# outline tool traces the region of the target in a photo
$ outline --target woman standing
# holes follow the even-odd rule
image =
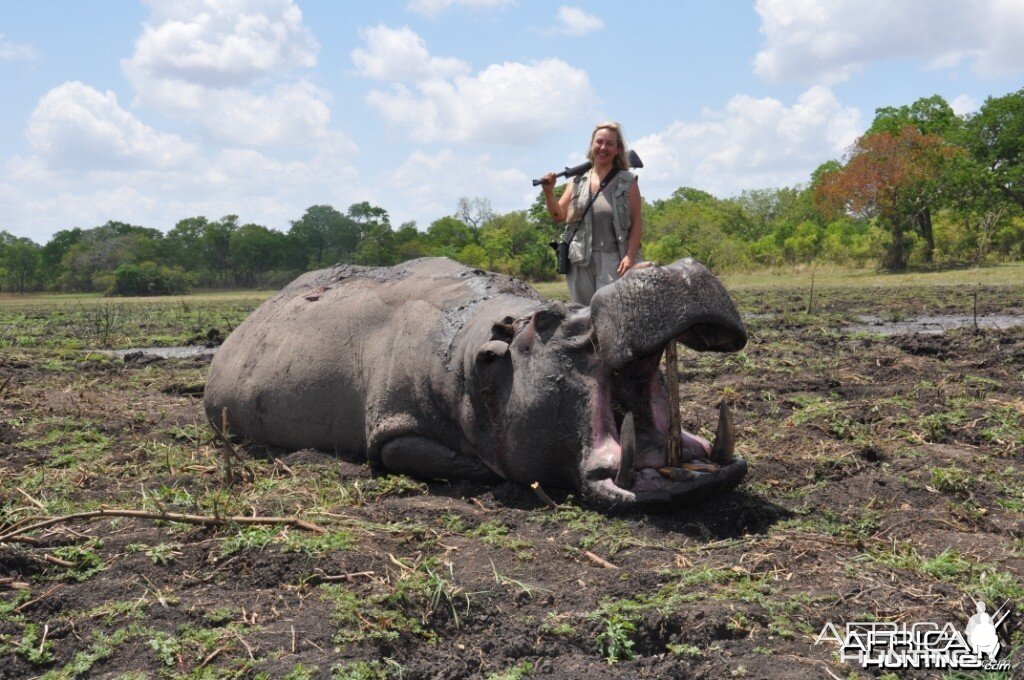
[[[574,178],[559,200],[554,197],[555,173],[548,173],[541,180],[547,211],[555,223],[567,222],[562,241],[569,243],[570,269],[566,277],[572,302],[588,305],[597,289],[614,281],[639,262],[642,231],[641,198],[636,177],[629,169],[627,150],[620,126],[612,121],[595,126],[587,155],[593,165],[590,171]]]

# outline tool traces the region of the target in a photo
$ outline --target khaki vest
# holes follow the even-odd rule
[[[584,266],[588,265],[591,259],[593,234],[592,221],[593,207],[586,213],[581,223],[578,217],[590,202],[589,188],[592,170],[575,178],[571,189],[572,195],[569,205],[566,229],[562,236],[562,240],[569,243],[569,258],[572,263]],[[619,257],[624,258],[628,249],[628,241],[631,225],[629,198],[631,187],[637,176],[626,170],[619,170],[612,182],[611,186],[606,189],[606,195],[613,210],[613,226]]]

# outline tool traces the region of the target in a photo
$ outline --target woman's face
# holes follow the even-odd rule
[[[598,163],[613,162],[615,157],[619,152],[618,135],[616,131],[606,128],[602,128],[597,130],[593,138],[591,152],[594,162]]]

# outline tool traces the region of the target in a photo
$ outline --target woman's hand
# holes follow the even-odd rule
[[[549,172],[541,177],[540,183],[541,181],[542,190],[546,193],[552,192],[556,182],[556,174],[553,172]]]
[[[634,257],[632,257],[628,254],[624,257],[623,257],[618,266],[617,271],[618,276],[622,276],[630,269],[635,266],[636,262]]]

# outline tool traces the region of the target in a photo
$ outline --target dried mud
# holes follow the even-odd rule
[[[860,314],[963,313],[964,291],[929,288],[882,295],[870,290],[817,291],[814,314],[806,315],[806,292],[741,291],[736,298],[750,318],[751,344],[737,355],[680,354],[684,427],[708,435],[720,400],[732,404],[750,476],[736,491],[692,506],[626,512],[591,509],[557,489],[547,489],[559,507],[549,508],[530,490],[510,484],[426,483],[399,477],[373,477],[363,461],[312,451],[227,450],[202,419],[201,394],[208,358],[125,360],[81,352],[5,347],[0,362],[0,491],[3,495],[0,536],[31,520],[107,507],[205,516],[299,516],[327,530],[322,535],[287,524],[255,527],[192,524],[122,517],[64,521],[0,543],[0,678],[56,677],[625,678],[868,678],[881,674],[838,661],[835,644],[814,644],[823,624],[870,620],[948,622],[962,628],[979,597],[995,608],[1005,599],[1024,605],[1024,328],[881,337],[842,332]],[[982,290],[983,313],[1024,314],[1024,288]],[[1020,619],[1015,613],[1001,630],[1004,658],[1020,665]],[[947,677],[938,671],[920,671],[907,677]]]

